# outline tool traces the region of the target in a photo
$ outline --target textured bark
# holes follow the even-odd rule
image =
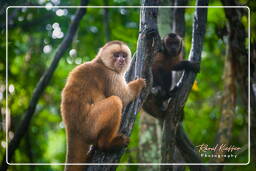
[[[202,163],[201,159],[197,153],[195,147],[189,139],[186,134],[183,128],[182,123],[180,121],[176,135],[176,151],[179,151],[180,156],[179,159],[184,161],[182,162],[190,163]],[[184,40],[185,34],[185,8],[174,8],[173,13],[173,17],[172,28],[173,32],[179,34]],[[173,81],[171,82],[176,83],[172,86],[175,86],[181,77],[182,76],[182,72],[174,72],[173,75]],[[203,170],[207,170],[206,166],[201,166],[189,165],[190,170],[193,171]],[[185,6],[189,3],[188,2],[187,0],[175,0],[174,5],[177,6]],[[174,170],[179,170],[183,169],[184,166],[174,166]],[[182,116],[183,114],[184,116],[184,111],[182,110],[178,115]],[[176,162],[181,162],[177,160],[177,156],[174,157],[176,158],[174,158]],[[185,56],[184,51],[183,54]]]
[[[185,35],[185,15],[184,17],[185,13],[185,8],[174,8],[173,11],[173,17],[174,15],[173,19],[172,28],[173,32],[178,34],[182,37],[186,36]],[[177,6],[186,6],[188,2],[188,0],[175,0],[175,1],[174,5]]]
[[[85,14],[86,12],[86,8],[79,8],[76,13],[74,18],[68,30],[68,31],[67,35],[66,35],[58,48],[56,53],[50,66],[43,75],[37,85],[34,91],[28,108],[24,115],[23,119],[20,123],[16,131],[15,132],[14,137],[10,142],[7,149],[8,156],[8,160],[4,154],[3,158],[2,163],[0,170],[4,171],[7,170],[8,165],[5,161],[11,162],[12,157],[15,151],[18,147],[21,140],[24,136],[29,127],[30,122],[35,111],[38,101],[45,89],[49,83],[52,76],[54,72],[57,67],[59,61],[72,42],[75,34],[78,28],[80,22],[82,18]],[[82,0],[80,4],[84,6],[88,4],[88,0]]]
[[[139,143],[139,159],[140,163],[158,163],[160,162],[161,154],[160,152],[161,148],[161,128],[159,123],[157,119],[148,114],[142,110],[140,113],[140,124],[139,122],[140,127],[139,134],[140,134]],[[159,165],[157,166],[148,165],[146,166],[139,166],[139,170],[152,170],[150,171],[156,170],[158,171],[160,167]]]
[[[252,163],[256,163],[256,42],[253,42],[251,45],[251,76],[250,74],[251,79],[251,83],[250,88],[251,88],[250,95],[250,99],[251,105],[250,103],[251,115],[251,129],[250,127],[251,133],[251,155]]]
[[[32,0],[21,0],[23,1],[17,0],[1,0],[0,3],[0,30],[4,30],[6,27],[6,8],[9,6],[17,6],[21,5],[26,6],[34,6],[38,5],[37,3],[33,2],[30,1]],[[8,11],[9,15],[8,16],[8,28],[10,29],[18,25],[18,26],[24,27],[22,26],[24,25],[19,25],[18,24],[14,22],[14,18],[16,18],[19,10],[22,10],[17,8],[16,9],[12,9],[12,13],[10,15],[10,11]],[[52,14],[48,14],[48,16],[53,16]],[[42,19],[41,22],[43,21]],[[2,34],[1,32],[0,34]]]
[[[152,74],[150,68],[152,62],[152,58],[158,49],[158,45],[160,44],[160,40],[159,35],[154,33],[157,29],[157,23],[156,19],[158,10],[157,8],[144,8],[142,7],[140,13],[140,32],[137,45],[137,51],[134,56],[132,61],[131,66],[126,76],[127,81],[133,80],[137,77],[141,77],[146,78],[147,82],[147,87],[143,90],[141,94],[135,101],[131,103],[124,109],[120,131],[126,135],[130,136],[134,123],[136,116],[139,111],[151,88],[152,82]],[[125,151],[125,147],[119,151],[115,152],[103,152],[97,149],[92,149],[92,158],[91,163],[118,163],[122,155]],[[102,171],[115,170],[117,165],[92,165],[87,168],[88,171],[96,171],[100,170]],[[151,6],[159,5],[159,1],[142,0],[141,3],[142,6]]]
[[[112,32],[110,32],[109,17],[109,9],[107,8],[102,9],[104,10],[103,13],[103,18],[104,28],[105,38],[107,42],[111,40],[110,33]],[[104,0],[104,6],[108,6],[108,0]]]
[[[170,24],[171,28],[173,33],[175,33],[182,37],[184,40],[185,32],[185,8],[173,8],[173,20]],[[184,159],[185,155],[188,154],[190,154],[183,150],[184,149],[189,149],[183,146],[181,150],[178,148],[187,144],[188,143],[182,144],[182,142],[185,142],[181,140],[187,140],[182,136],[181,135],[183,134],[185,135],[184,129],[180,129],[180,134],[177,131],[176,139],[176,143],[175,150],[174,159],[176,163],[184,163],[186,162]],[[183,72],[181,71],[173,71],[172,74],[172,82],[171,89],[173,89],[180,79],[181,77]],[[174,0],[174,6],[186,6],[188,1],[186,0]],[[184,170],[185,168],[184,166],[176,165],[178,166],[174,166],[173,170]],[[181,113],[178,115],[183,115],[182,110]],[[183,51],[183,56],[185,56],[184,53],[184,48]],[[189,164],[190,162],[191,161],[187,161]],[[183,145],[178,145],[179,143]]]
[[[240,97],[244,102],[244,108],[247,109],[248,87],[247,80],[248,68],[247,70],[248,62],[248,58],[245,46],[246,34],[245,29],[241,21],[242,15],[244,9],[238,8],[225,8],[224,10],[226,17],[228,21],[227,24],[228,38],[225,62],[224,79],[224,85],[223,104],[221,113],[221,117],[219,125],[219,129],[217,135],[217,140],[216,144],[224,144],[229,145],[232,137],[232,130],[233,122],[235,115],[236,102],[237,96],[236,92],[240,92]],[[222,4],[225,6],[235,6],[237,5],[234,0],[222,0]],[[211,160],[214,162],[224,162],[224,158],[218,158]],[[215,166],[212,170],[221,170],[224,168]],[[224,154],[223,152],[219,152],[216,154]]]
[[[236,87],[235,83],[234,74],[233,62],[230,50],[230,45],[228,45],[228,50],[227,55],[225,60],[225,64],[224,69],[225,67],[224,74],[224,91],[223,93],[221,117],[219,124],[219,129],[217,135],[217,140],[216,144],[224,144],[229,145],[231,137],[232,132],[233,121],[235,113],[236,99]],[[215,158],[217,159],[212,161],[219,163],[224,161],[224,158]],[[215,154],[223,155],[225,151],[219,151]]]
[[[165,117],[163,123],[163,136],[162,143],[163,141],[162,150],[162,163],[174,163],[174,155],[173,157],[176,141],[176,133],[178,128],[179,122],[182,116],[180,114],[183,109],[185,103],[187,99],[189,93],[191,89],[196,76],[195,72],[190,72],[186,71],[182,77],[181,84],[176,92],[174,92],[174,96],[171,100],[168,106],[168,113]],[[206,27],[207,15],[207,8],[196,8],[194,19],[193,29],[192,42],[192,48],[190,52],[189,61],[200,62],[204,35]],[[201,0],[197,0],[196,5],[204,6],[208,5],[208,1]],[[170,164],[169,166],[162,166],[161,169],[163,171],[169,170],[173,170],[173,168]]]

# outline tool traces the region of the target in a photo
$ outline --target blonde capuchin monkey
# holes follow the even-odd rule
[[[72,70],[69,75],[65,86],[62,92],[61,111],[62,117],[65,125],[67,138],[67,150],[66,163],[86,163],[88,159],[88,153],[90,145],[93,145],[102,150],[110,150],[126,146],[129,142],[129,138],[121,133],[119,131],[121,119],[122,108],[135,99],[146,85],[145,80],[142,78],[127,83],[124,76],[129,67],[131,59],[131,52],[128,46],[124,43],[120,41],[111,41],[104,45],[99,51],[96,57],[92,61],[81,64]],[[80,165],[66,165],[65,170],[68,171],[80,171],[84,169],[84,166]]]

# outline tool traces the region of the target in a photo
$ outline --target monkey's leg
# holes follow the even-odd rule
[[[105,150],[109,150],[121,147],[121,146],[125,146],[129,143],[129,138],[124,135],[120,133],[118,133],[120,126],[121,118],[122,106],[123,108],[122,102],[120,98],[116,96],[112,96],[105,99],[94,104],[89,114],[89,118],[91,118],[91,122],[95,124],[92,127],[92,131],[96,133],[97,137],[97,141],[96,144],[100,149]]]
[[[70,132],[70,130],[66,130],[68,131],[68,135],[67,142],[68,140],[67,158],[67,163],[86,163],[87,161],[88,156],[87,154],[89,150],[89,145],[86,143],[85,142],[79,134],[74,131]],[[83,165],[66,165],[65,170],[66,171],[81,171],[86,167]]]

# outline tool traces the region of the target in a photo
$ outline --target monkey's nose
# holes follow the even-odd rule
[[[125,61],[123,57],[119,57],[118,59],[119,63],[124,63]]]

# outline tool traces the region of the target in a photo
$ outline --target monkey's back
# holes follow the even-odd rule
[[[79,120],[84,120],[89,110],[91,105],[97,101],[101,100],[105,98],[104,92],[105,88],[104,86],[106,81],[106,74],[104,68],[99,64],[92,62],[88,62],[78,66],[71,71],[69,75],[65,86],[62,92],[61,111],[64,122],[67,127],[70,125],[77,125],[75,124],[70,124],[70,122],[75,123]]]

